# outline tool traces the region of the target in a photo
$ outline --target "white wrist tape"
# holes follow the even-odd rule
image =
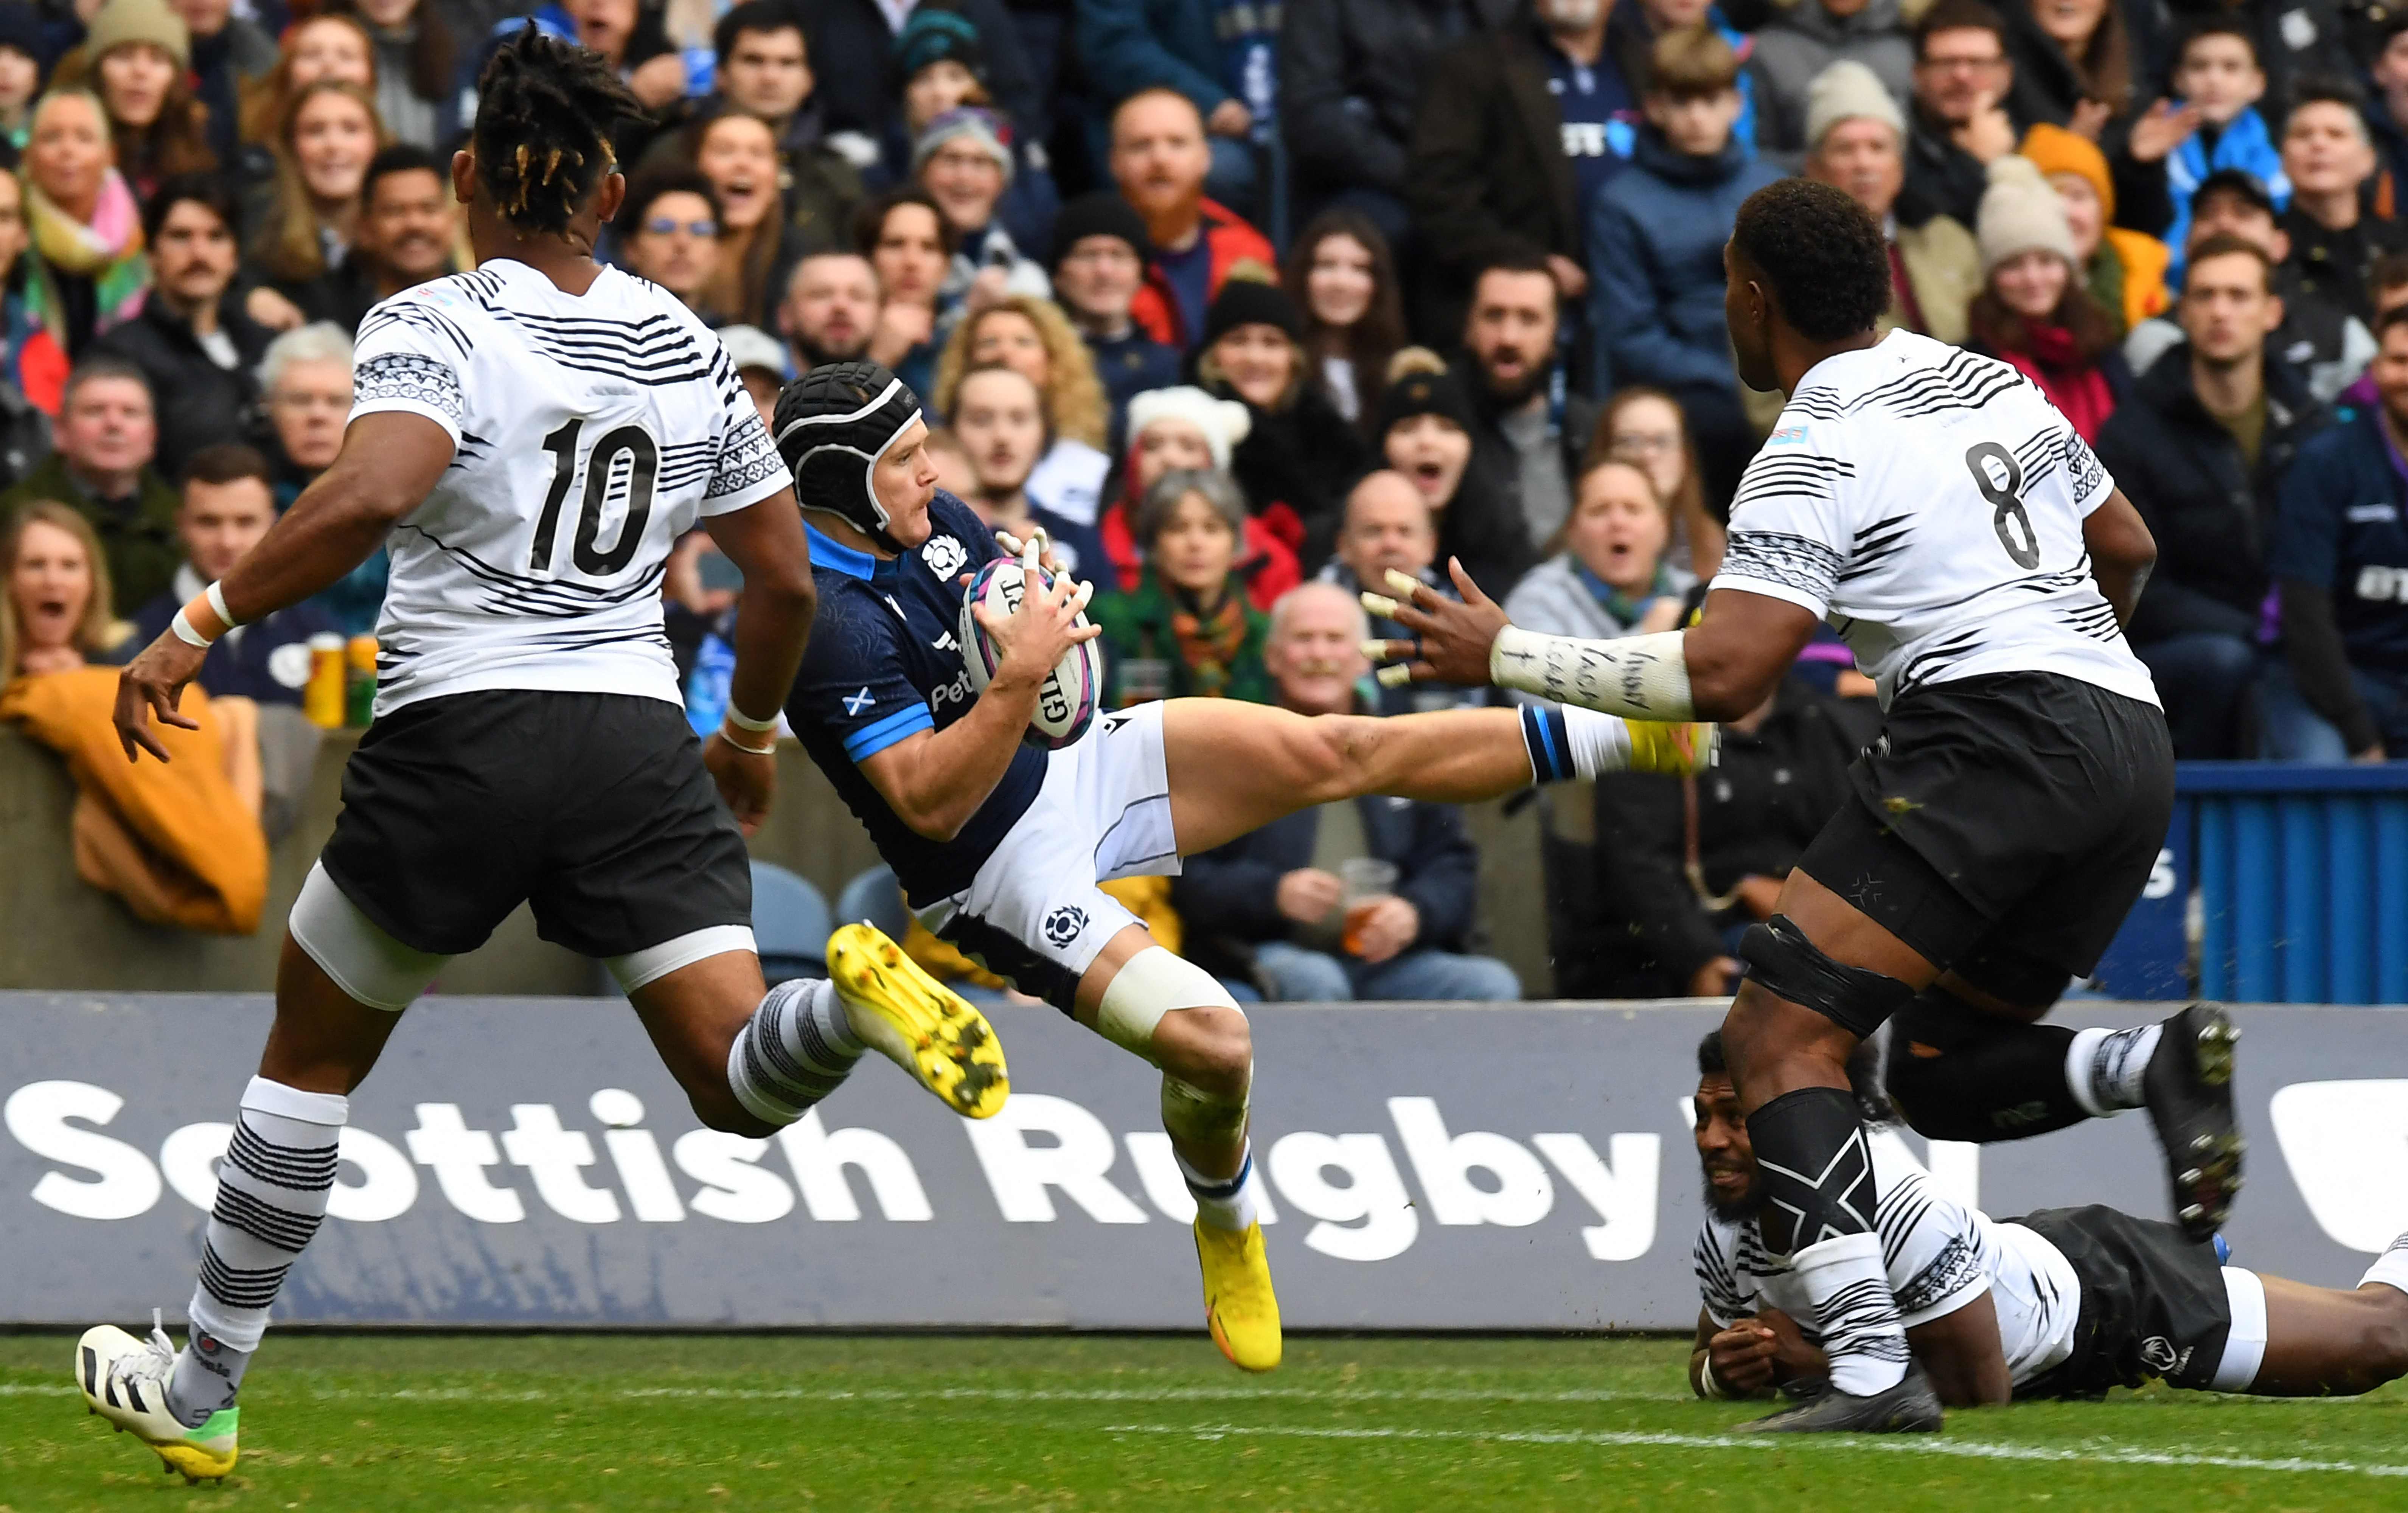
[[[212,644],[210,639],[202,635],[191,623],[185,609],[180,607],[171,620],[169,628],[179,639],[193,647],[205,649]]]
[[[204,592],[210,607],[228,629],[236,628],[242,623],[231,615],[226,604],[221,581],[211,581]]]
[[[1655,721],[1686,721],[1696,719],[1681,632],[1671,631],[1603,641],[1546,635],[1509,625],[1498,635],[1490,657],[1491,678],[1498,686],[1530,692],[1559,702],[1628,718]]]
[[[1698,1376],[1702,1395],[1709,1400],[1727,1400],[1732,1395],[1719,1380],[1714,1372],[1711,1353],[1701,1361]]]
[[[725,713],[726,721],[740,729],[756,734],[774,731],[778,724],[778,716],[774,714],[769,719],[758,721],[745,715],[731,703]]]

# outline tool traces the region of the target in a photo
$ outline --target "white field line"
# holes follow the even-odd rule
[[[1209,1440],[1258,1437],[1346,1440],[1475,1441],[1510,1444],[1775,1450],[1807,1449],[1811,1445],[1842,1449],[2024,1462],[2199,1467],[2281,1473],[2332,1473],[2385,1477],[2408,1477],[2408,1464],[2184,1453],[2127,1448],[2102,1443],[2073,1449],[1920,1435],[1828,1435],[1808,1439],[1796,1435],[1719,1434],[1595,1431],[1491,1431],[1400,1428],[1322,1428],[1280,1426],[1124,1424],[1104,1426],[1103,1434],[1184,1436]]]
[[[492,1403],[688,1400],[896,1404],[960,1402],[1050,1404],[1281,1402],[1328,1403],[1584,1404],[1612,1402],[1691,1402],[1688,1393],[1577,1390],[1538,1393],[1471,1389],[1426,1389],[1414,1390],[1269,1388],[1039,1389],[986,1388],[896,1389],[752,1389],[666,1386],[611,1390],[599,1393],[569,1393],[539,1389],[516,1391],[465,1387],[392,1390],[319,1389],[308,1394],[316,1401],[480,1402]],[[75,1396],[79,1390],[71,1384],[0,1384],[0,1396]]]

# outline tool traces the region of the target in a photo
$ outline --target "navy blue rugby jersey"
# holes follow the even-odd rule
[[[807,526],[819,601],[808,649],[785,710],[805,749],[866,827],[915,908],[968,889],[978,870],[1037,796],[1046,774],[1048,752],[1024,743],[999,783],[954,839],[941,842],[919,835],[896,814],[859,769],[858,763],[924,730],[942,730],[966,715],[975,701],[956,633],[965,587],[958,579],[1001,553],[980,519],[956,497],[939,490],[930,509],[931,535],[921,547],[890,562],[851,549]]]

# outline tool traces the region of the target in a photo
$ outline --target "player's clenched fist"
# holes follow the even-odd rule
[[[1708,1342],[1708,1368],[1724,1390],[1731,1395],[1749,1395],[1770,1391],[1775,1383],[1773,1362],[1779,1347],[1774,1331],[1753,1320],[1742,1320],[1736,1324],[1713,1335]]]

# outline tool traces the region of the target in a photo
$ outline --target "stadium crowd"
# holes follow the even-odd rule
[[[1889,233],[1896,324],[2000,357],[2038,383],[2099,452],[2156,534],[2160,557],[2131,627],[2184,757],[2374,762],[2408,748],[2408,13],[2354,0],[191,0],[0,3],[0,712],[40,735],[73,715],[41,680],[130,654],[249,547],[337,452],[351,398],[351,335],[377,300],[466,265],[451,166],[490,49],[526,21],[604,53],[652,113],[617,146],[630,189],[602,255],[669,291],[716,328],[767,416],[781,385],[816,364],[867,355],[896,370],[927,403],[947,486],[1001,530],[1046,529],[1063,563],[1098,586],[1111,704],[1191,694],[1383,713],[1492,694],[1372,684],[1351,592],[1401,570],[1444,588],[1450,557],[1525,625],[1597,637],[1672,627],[1715,570],[1728,500],[1780,402],[1739,386],[1723,324],[1723,243],[1747,193],[1793,172],[1844,189]],[[1870,686],[1828,633],[1701,780],[1625,776],[1545,803],[1556,993],[1613,996],[1728,990],[1736,933],[1770,913],[1782,875],[1841,797],[1841,769],[1879,725]],[[1476,854],[1452,810],[1365,801],[1307,814],[1196,861],[1168,895],[1199,960],[1268,996],[1512,996],[1511,971],[1471,952]],[[172,802],[226,806],[235,825],[273,810],[278,742],[311,678],[313,641],[372,632],[384,581],[376,560],[321,598],[228,636],[203,670],[213,777]],[[696,730],[716,729],[724,705],[732,572],[697,532],[670,563],[667,621]],[[1384,903],[1361,930],[1331,923],[1365,861],[1386,867]]]

